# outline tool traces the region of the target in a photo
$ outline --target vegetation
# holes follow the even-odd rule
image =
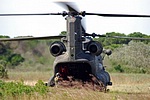
[[[0,88],[0,97],[3,99],[8,99],[9,97],[16,98],[20,97],[24,95],[31,95],[35,93],[37,93],[41,95],[45,95],[48,91],[48,87],[44,85],[46,84],[42,83],[44,82],[40,80],[35,84],[35,86],[24,85],[23,81],[17,82],[5,82],[1,80],[0,81],[0,85],[1,83]]]
[[[96,40],[102,43],[105,49],[110,49],[114,52],[112,54],[109,58],[107,57],[106,56],[107,62],[106,64],[108,64],[109,61],[109,65],[107,66],[112,66],[106,69],[110,71],[110,72],[114,72],[129,73],[150,73],[150,65],[149,67],[150,61],[150,40],[138,40],[120,39],[111,39],[101,38],[97,38]],[[150,36],[143,34],[139,32],[135,32],[128,35],[127,35],[120,33],[110,32],[112,33],[106,33],[106,35],[111,36],[122,36],[127,37],[125,36],[135,37],[146,38],[150,38]],[[104,62],[106,62],[105,60]]]
[[[33,70],[31,71],[38,70],[49,70],[52,65],[54,58],[50,55],[49,50],[49,45],[55,40],[34,40],[30,41],[19,41],[5,42],[1,42],[0,47],[0,60],[3,60],[7,62],[6,67],[9,69],[14,69],[29,70]],[[2,36],[0,37],[5,38],[7,37],[2,37]],[[16,38],[18,38],[17,36]]]
[[[149,69],[150,57],[149,51],[150,45],[149,40],[132,40],[132,41],[128,39],[120,39],[106,38],[100,37],[102,38],[96,38],[94,39],[100,42],[101,42],[105,49],[110,49],[113,51],[112,55],[108,58],[109,57],[105,57],[104,63],[105,62],[109,63],[107,69],[107,70],[111,72],[132,73],[150,73]],[[6,42],[2,42],[0,45],[0,60],[3,60],[7,62],[6,67],[10,69],[13,69],[27,71],[51,71],[54,59],[54,58],[49,52],[49,46],[54,40],[34,40],[30,41],[20,41]],[[135,32],[128,35],[126,35],[122,33],[110,32],[112,33],[107,33],[104,35],[113,36],[122,36],[139,37],[150,38],[150,36],[148,35],[143,34],[139,32]],[[0,38],[9,38],[9,36],[0,36]],[[64,31],[59,35],[64,35],[67,33]]]
[[[6,78],[7,80],[8,76],[6,66],[6,61],[0,60],[0,77],[2,78]]]
[[[40,79],[41,76],[35,72],[29,73],[32,75],[33,75],[32,81],[28,81],[32,78],[27,76],[26,77],[26,72],[25,72],[20,75],[20,73],[12,72],[10,72],[9,75],[16,75],[10,79],[16,81],[10,82],[10,80],[6,80],[0,81],[0,99],[3,100],[28,100],[53,100],[60,100],[58,99],[65,100],[77,100],[81,99],[86,100],[101,100],[99,99],[108,100],[119,100],[117,99],[126,100],[149,100],[150,98],[150,94],[149,96],[150,91],[149,87],[150,85],[149,81],[150,77],[150,75],[146,74],[129,74],[111,73],[111,77],[113,84],[114,85],[107,88],[111,90],[107,93],[100,92],[87,89],[79,88],[62,88],[58,86],[57,88],[55,87],[46,87],[44,84],[43,80],[41,81],[42,80],[37,81],[34,77],[37,77],[37,79]],[[45,77],[49,77],[48,72],[44,73]],[[35,86],[30,84],[34,82],[35,82]],[[25,80],[22,80],[21,77],[24,77]],[[17,79],[18,77],[18,80],[15,79]]]
[[[114,71],[120,72],[135,73],[150,73],[150,68],[149,63],[150,65],[150,44],[145,44],[142,42],[136,42],[130,41],[128,45],[124,45],[123,47],[115,49],[113,52],[113,54],[109,57],[109,61],[110,61],[112,67],[111,69],[112,71],[114,67]]]
[[[101,37],[99,38],[94,39],[102,43],[103,46],[107,49],[108,48],[114,50],[115,48],[122,47],[123,44],[127,44],[132,40],[130,39],[122,39],[110,38],[106,38],[108,37],[104,38]],[[146,38],[150,38],[150,35],[143,34],[139,32],[129,33],[131,34],[126,35],[123,33],[109,32],[111,33],[107,33],[103,35],[110,36],[114,36],[129,37],[133,37]],[[148,44],[150,41],[150,40],[135,40],[133,41],[140,42],[145,42],[143,43]]]
[[[4,42],[6,43],[0,43],[0,59],[1,61],[5,61],[5,65],[10,66],[8,67],[13,68],[18,65],[22,62],[24,61],[24,59],[21,55],[21,54],[14,53],[11,47],[10,48],[10,43],[8,42]]]
[[[64,100],[69,99],[73,100],[77,100],[81,99],[86,100],[92,99],[97,100],[101,99],[106,100],[110,99],[111,100],[116,100],[120,99],[127,100],[150,100],[149,92],[150,94],[150,83],[149,85],[150,74],[149,76],[150,70],[149,66],[150,62],[150,45],[149,41],[133,41],[126,39],[116,39],[96,38],[96,40],[101,41],[105,48],[112,49],[113,51],[112,55],[104,59],[104,65],[107,65],[106,69],[110,72],[116,72],[114,73],[110,73],[111,78],[114,86],[108,87],[111,91],[107,93],[84,89],[70,88],[66,88],[46,87],[44,83],[49,79],[52,74],[52,66],[54,59],[49,52],[49,45],[55,40],[43,40],[25,41],[7,42],[3,42],[0,46],[0,60],[6,61],[6,66],[9,72],[8,73],[9,79],[0,79],[0,99],[3,100],[10,100],[8,99],[15,100],[43,100],[60,100],[58,99]],[[133,33],[129,36],[144,37],[150,38],[146,35],[139,33]],[[105,33],[108,35],[126,36],[125,34],[112,32],[113,33]],[[62,35],[66,34],[64,31]],[[3,68],[5,64],[2,64]]]
[[[7,36],[0,35],[0,38],[9,38],[11,37]]]

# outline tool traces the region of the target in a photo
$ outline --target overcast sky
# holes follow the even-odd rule
[[[48,15],[50,16],[8,16],[10,17],[2,16],[0,18],[0,35],[7,35],[11,37],[22,36],[42,36],[59,35],[61,31],[65,31],[66,29],[66,22],[64,17],[60,16],[52,16]],[[105,34],[107,32],[118,32],[127,34],[135,32],[139,32],[150,35],[150,18],[117,18],[119,17],[113,18],[94,16],[85,16],[87,17],[83,18],[86,22],[86,31],[89,33]],[[78,5],[79,10],[82,11],[98,13],[105,13],[126,14],[146,14],[150,15],[150,0],[69,0],[75,2],[76,5]],[[58,5],[53,2],[59,0],[0,0],[0,12],[1,14],[12,13],[51,13],[51,12],[55,13],[65,11],[67,10]]]

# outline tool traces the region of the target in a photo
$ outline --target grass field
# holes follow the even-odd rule
[[[110,88],[110,91],[106,93],[90,90],[81,88],[81,89],[74,88],[76,89],[70,88],[63,88],[49,87],[49,91],[48,94],[44,95],[39,95],[35,93],[34,95],[27,95],[25,94],[21,96],[13,97],[7,96],[9,97],[5,97],[5,99],[24,100],[30,99],[31,100],[41,100],[45,99],[50,100],[101,100],[99,99],[104,100],[150,100],[150,74],[130,74],[114,73],[110,73],[113,84],[113,85],[108,87],[109,90]],[[43,80],[41,81],[47,82],[51,74],[50,72],[18,72],[10,71],[9,74],[9,79],[5,79],[4,81],[15,81],[24,80],[24,84],[30,85],[34,85],[38,80]]]

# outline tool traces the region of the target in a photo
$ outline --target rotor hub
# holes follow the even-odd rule
[[[86,13],[85,11],[78,12],[74,11],[68,11],[70,12],[63,11],[62,14],[63,18],[64,17],[68,15],[69,16],[73,16],[73,17],[81,15],[83,17],[85,17]]]

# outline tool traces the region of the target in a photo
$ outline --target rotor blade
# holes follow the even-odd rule
[[[70,2],[55,2],[58,4],[64,7],[63,8],[65,7],[66,8],[67,8],[68,11],[73,12],[78,12],[79,14],[79,10],[78,10],[76,5],[74,4],[76,3]],[[84,23],[86,22],[82,20],[81,24],[82,32],[85,33],[86,32],[85,28],[85,24]]]
[[[83,22],[81,25],[83,35],[85,32],[86,34],[86,31],[84,27],[83,26]]]
[[[32,14],[0,14],[0,16],[26,16],[35,15],[33,16],[38,15],[62,15],[62,13],[34,13]]]
[[[65,36],[46,36],[44,37],[27,37],[13,38],[0,38],[0,41],[16,41],[29,40],[39,40],[52,39],[61,39],[63,37],[67,37]]]
[[[55,2],[58,4],[62,6],[63,8],[67,8],[68,11],[80,12],[77,10],[77,6],[75,6],[73,2]]]
[[[150,38],[145,38],[133,37],[127,37],[117,36],[113,36],[101,35],[96,35],[100,37],[113,38],[125,39],[138,40],[150,40]]]
[[[85,13],[85,15],[96,15],[106,17],[150,17],[150,15],[138,15],[124,14],[108,14],[94,13]]]

